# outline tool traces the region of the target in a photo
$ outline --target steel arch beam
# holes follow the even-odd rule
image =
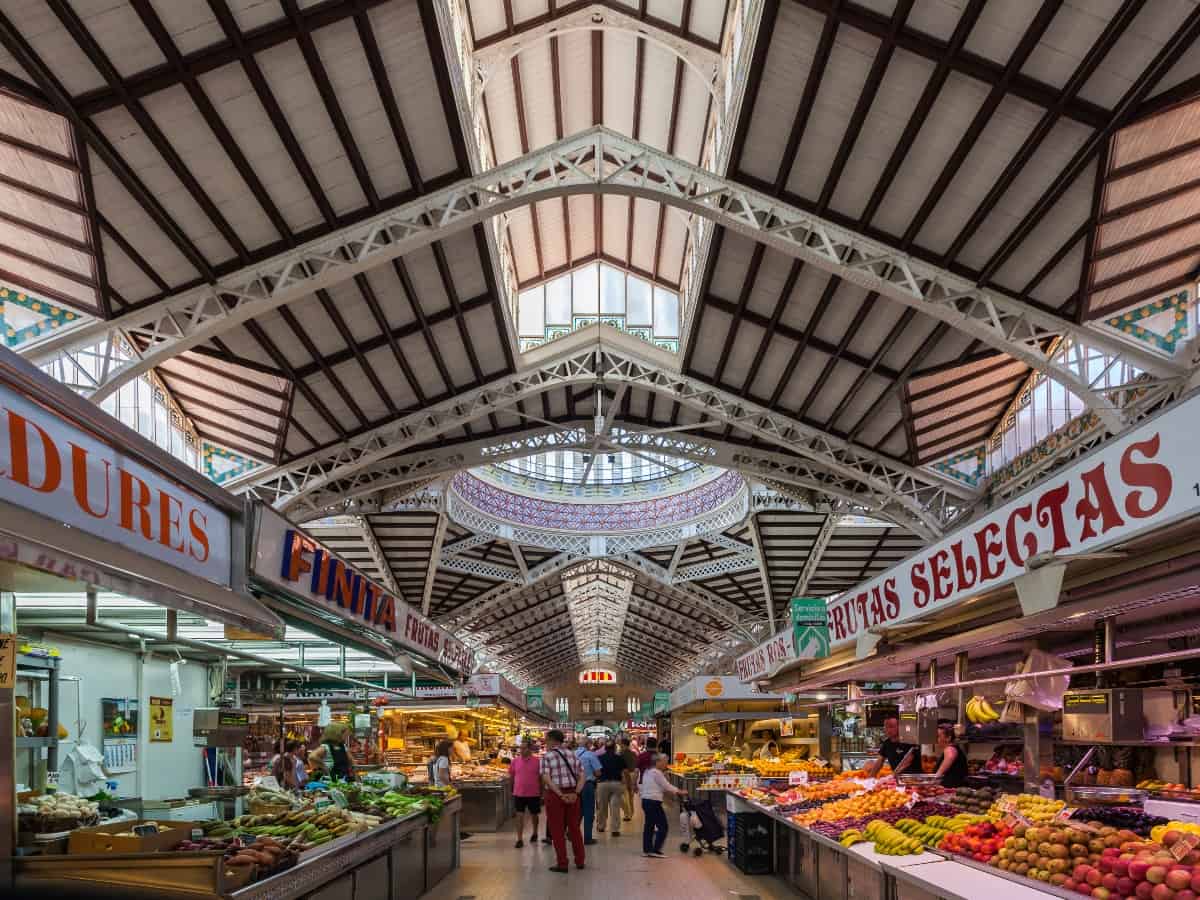
[[[1110,431],[1119,431],[1124,422],[1110,395],[1120,395],[1108,378],[1116,363],[1127,363],[1160,378],[1177,379],[1187,375],[1187,367],[1094,325],[1079,325],[1003,295],[976,286],[954,274],[724,178],[597,126],[523,157],[219,280],[115,319],[59,330],[26,346],[22,353],[41,366],[85,351],[86,366],[64,360],[65,368],[89,369],[90,386],[80,388],[98,403],[128,381],[168,358],[207,341],[259,315],[506,212],[543,199],[581,193],[629,195],[675,206],[939,319],[1062,383],[1100,416]],[[122,359],[121,347],[133,348],[131,358]]]
[[[666,354],[607,326],[593,326],[553,342],[548,356],[531,359],[531,368],[383,426],[376,427],[327,451],[309,454],[289,464],[256,471],[229,488],[253,491],[259,498],[284,511],[311,492],[337,485],[340,481],[407,448],[428,442],[453,429],[552,389],[572,384],[629,382],[742,431],[788,449],[802,458],[802,465],[816,463],[822,474],[841,480],[853,494],[857,484],[907,510],[928,537],[942,531],[942,512],[951,508],[954,497],[973,502],[976,496],[961,484],[928,470],[916,469],[735,396],[693,378],[665,370]]]

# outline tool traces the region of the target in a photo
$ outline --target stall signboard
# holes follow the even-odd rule
[[[0,473],[0,499],[227,587],[231,585],[232,528],[229,516],[175,481],[132,459],[125,450],[109,445],[96,436],[8,387],[0,384]]]
[[[853,590],[827,606],[831,646],[847,645],[869,631],[934,614],[981,593],[1007,584],[1026,571],[1026,561],[1041,554],[1067,555],[1102,548],[1200,512],[1200,488],[1195,463],[1200,437],[1200,395],[1194,396],[1050,477],[1036,487]]]
[[[710,675],[695,677],[684,682],[670,694],[670,709],[675,710],[694,702],[707,701],[782,700],[782,695],[762,693],[754,690],[752,686],[745,684],[737,676]]]
[[[478,673],[472,676],[465,685],[460,687],[449,685],[419,685],[415,688],[416,698],[421,699],[468,699],[472,697],[501,697],[520,709],[525,708],[525,696],[520,689],[498,674]]]
[[[737,677],[744,682],[750,682],[770,677],[784,665],[796,659],[791,626],[739,657],[736,662]]]
[[[653,696],[651,712],[655,715],[666,713],[671,709],[671,692],[667,691],[656,691]]]
[[[382,636],[433,661],[441,663],[462,674],[468,674],[474,666],[473,652],[462,642],[396,597],[386,588],[361,573],[319,542],[267,507],[259,506],[251,571],[257,580],[281,589],[289,595]]]
[[[544,687],[528,687],[525,691],[524,699],[526,708],[531,709],[541,709],[544,705]]]

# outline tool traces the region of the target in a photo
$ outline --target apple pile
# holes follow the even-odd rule
[[[1103,900],[1200,900],[1200,851],[1182,831],[1172,830],[1164,834],[1161,842],[1148,841],[1127,830],[1120,830],[1097,823],[1087,823],[1087,831],[1074,827],[1016,827],[988,863],[1003,870],[1051,884],[1064,890]]]
[[[938,844],[939,849],[967,856],[977,861],[997,865],[991,860],[1002,861],[1001,855],[1015,831],[1006,825],[986,821],[970,825],[961,832],[946,834]]]

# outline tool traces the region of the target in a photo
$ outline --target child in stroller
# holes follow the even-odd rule
[[[708,799],[700,799],[685,797],[682,801],[682,810],[680,816],[681,828],[686,840],[679,846],[683,853],[687,853],[693,840],[697,845],[692,851],[698,858],[706,850],[715,853],[725,852],[723,847],[716,844],[724,836],[725,830],[721,825]]]

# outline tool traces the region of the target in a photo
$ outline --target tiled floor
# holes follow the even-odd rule
[[[681,852],[676,808],[670,809],[671,831],[665,849],[668,859],[648,859],[641,856],[641,815],[631,823],[622,823],[622,836],[597,835],[598,844],[587,847],[586,870],[560,874],[547,871],[555,860],[552,846],[539,843],[515,850],[513,828],[494,834],[476,834],[462,844],[462,866],[427,896],[428,900],[528,900],[532,898],[554,898],[558,900],[635,900],[642,897],[663,900],[793,900],[800,896],[772,876],[747,877],[738,872],[723,854],[705,854],[701,859]]]

